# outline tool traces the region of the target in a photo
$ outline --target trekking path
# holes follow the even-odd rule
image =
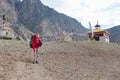
[[[43,64],[42,59],[39,60],[39,64],[32,64],[33,60],[32,62],[33,58],[33,53],[32,49],[29,48],[28,45],[18,41],[17,42],[7,41],[0,41],[0,80],[54,80],[48,75],[47,74],[47,73],[45,69],[44,68]]]
[[[39,50],[39,64],[32,64],[33,58],[33,53],[32,49],[29,48],[29,42],[13,41],[6,41],[0,40],[0,80],[120,80],[120,44],[107,43],[99,42],[83,42],[85,41],[79,42],[49,42],[43,43],[42,49],[41,47]]]

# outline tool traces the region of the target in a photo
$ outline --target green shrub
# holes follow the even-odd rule
[[[12,40],[12,38],[10,37],[2,37],[2,39],[8,40]]]
[[[19,36],[16,37],[17,40],[21,40]]]

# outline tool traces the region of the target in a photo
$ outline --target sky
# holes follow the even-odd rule
[[[45,5],[51,7],[49,8],[54,8],[57,12],[66,14],[67,15],[74,18],[80,22],[81,22],[81,23],[84,27],[89,28],[89,26],[88,22],[90,22],[93,28],[97,23],[97,20],[100,26],[101,24],[101,28],[106,29],[110,28],[114,26],[120,25],[120,0],[41,0],[41,2]]]

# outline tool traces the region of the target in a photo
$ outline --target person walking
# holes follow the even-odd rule
[[[31,45],[30,45],[34,52],[34,59],[33,64],[37,63],[38,65],[38,48],[42,46],[42,43],[39,37],[39,34],[34,34],[31,38]]]

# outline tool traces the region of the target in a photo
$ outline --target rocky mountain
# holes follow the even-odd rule
[[[42,4],[40,0],[22,0],[24,1],[18,0],[0,0],[0,16],[4,14],[9,18],[8,23],[10,23],[10,27],[15,31],[15,34],[19,35],[19,33],[21,37],[26,40],[26,39],[30,37],[27,36],[30,36],[32,32],[37,32],[41,34],[43,36],[52,36],[54,39],[54,36],[61,36],[65,33],[64,35],[67,35],[67,37],[71,37],[74,40],[86,40],[87,38],[87,34],[86,34],[88,30],[81,25],[81,23],[74,19],[64,14],[60,13],[49,7]],[[110,34],[110,41],[113,42],[120,42],[120,36],[119,34],[120,26],[115,26],[115,27],[108,29],[108,31]],[[1,24],[1,17],[0,19],[0,26]],[[26,36],[28,37],[25,37]]]
[[[60,13],[59,13],[53,9],[48,7],[48,6],[43,5],[40,0],[22,0],[24,1],[18,0],[0,0],[0,14],[3,15],[3,14],[7,15],[7,17],[15,23],[19,23],[23,25],[24,27],[33,32],[37,32],[43,36],[56,36],[60,35],[60,37],[64,33],[68,35],[72,33],[73,34],[80,38],[79,40],[81,40],[81,38],[82,38],[80,34],[85,35],[87,34],[85,32],[88,30],[82,26],[81,23],[74,19],[64,14]],[[14,32],[18,32],[17,30]],[[15,29],[17,29],[16,27]],[[84,40],[83,38],[82,40]],[[73,38],[73,35],[72,36]]]
[[[48,7],[48,6],[43,5],[40,0],[24,0],[21,2],[22,1],[17,1],[15,4],[15,8],[18,16],[18,20],[23,24],[29,29],[34,32],[38,32],[42,35],[46,36],[50,35],[54,35],[53,36],[63,32],[64,31],[69,33],[76,32],[74,33],[78,33],[80,34],[85,33],[86,29],[76,20],[72,18],[61,13],[59,13],[53,9]]]
[[[24,40],[28,40],[30,36],[32,33],[32,32],[24,27],[25,26],[21,24],[18,20],[17,14],[15,9],[14,2],[15,4],[15,0],[0,0],[0,37],[4,37],[2,36],[6,37],[11,38],[18,38]],[[3,15],[4,17],[5,20],[3,20]]]
[[[107,30],[110,34],[110,42],[120,42],[120,25],[113,27]]]
[[[10,0],[0,0],[0,15],[7,15],[7,17],[8,17],[14,21],[17,21],[18,16],[17,18],[17,13],[16,13],[14,5],[11,5],[10,2],[9,3]],[[11,3],[13,3],[14,0],[13,1],[11,0],[12,1]]]
[[[32,32],[24,27],[25,26],[20,23],[15,22],[12,20],[8,18],[5,22],[5,24],[3,24],[3,22],[4,21],[0,20],[0,38],[7,39],[11,39],[24,40],[29,40],[31,36],[31,34],[34,34]],[[1,16],[0,18],[1,19]]]

